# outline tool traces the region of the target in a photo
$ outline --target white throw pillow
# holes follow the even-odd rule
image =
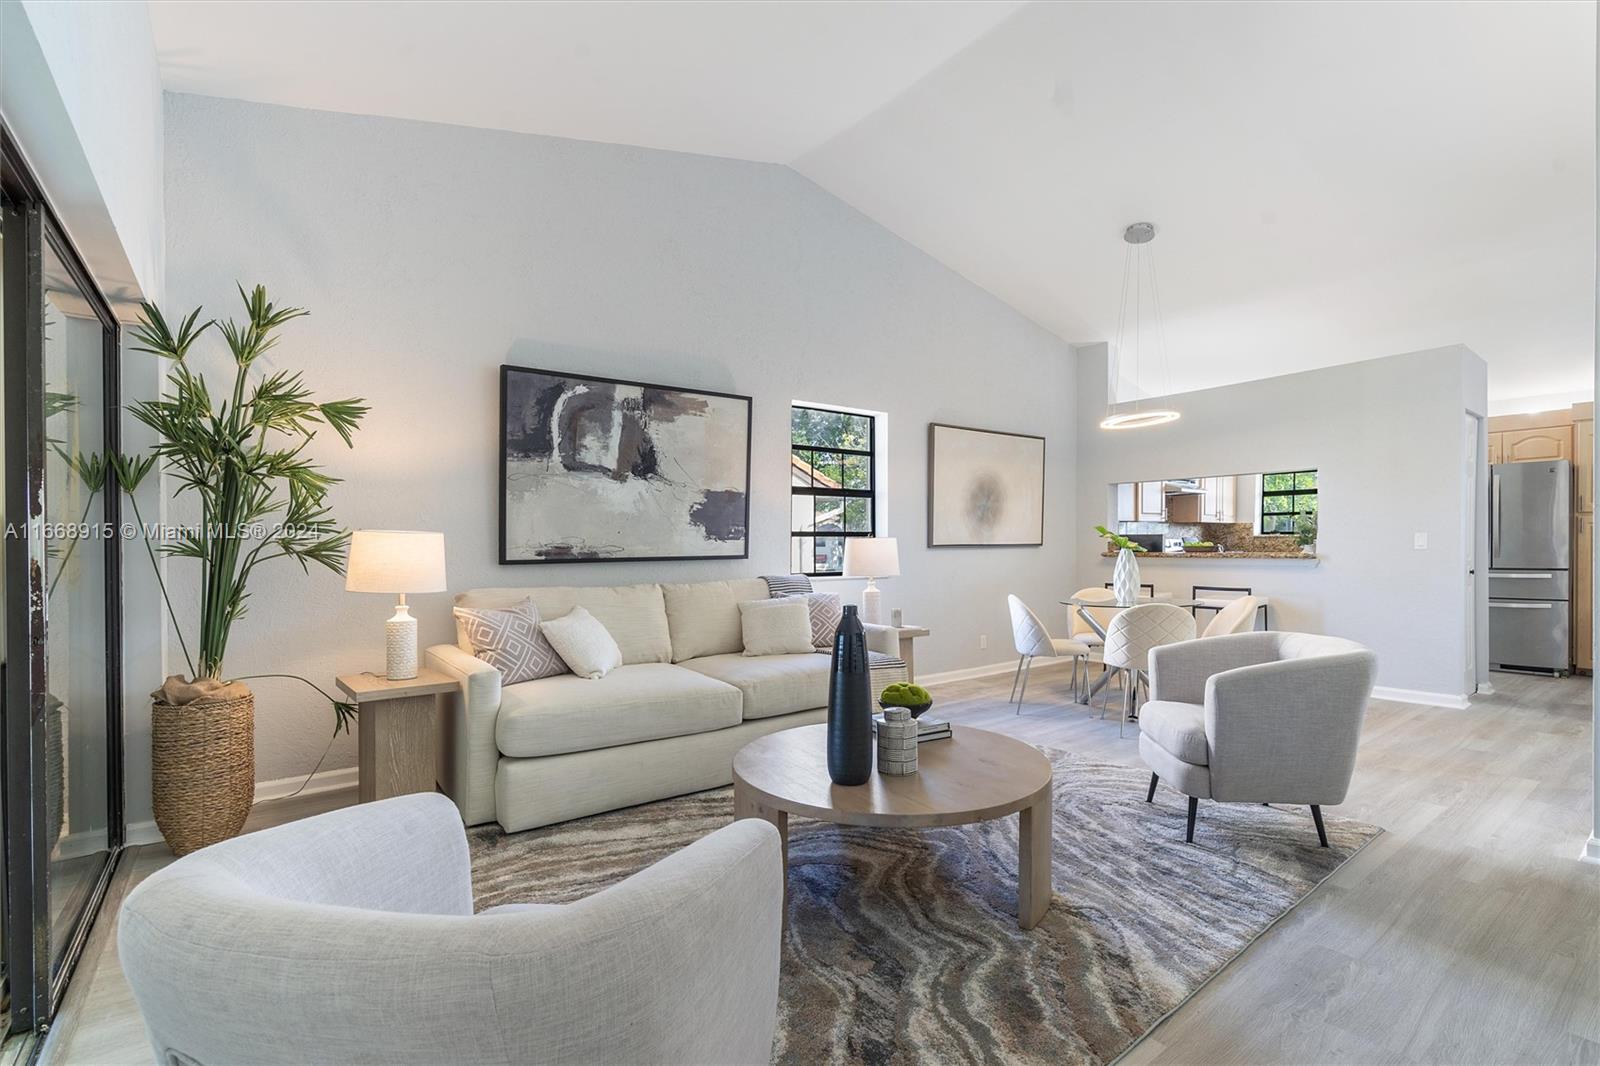
[[[599,679],[622,664],[622,655],[618,644],[604,626],[582,607],[576,607],[562,617],[542,622],[539,629],[571,671],[576,675],[591,679]]]
[[[797,597],[743,602],[739,604],[745,656],[809,653],[813,650],[809,605]]]

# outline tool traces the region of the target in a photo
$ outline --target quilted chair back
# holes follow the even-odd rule
[[[1007,595],[1015,648],[1018,656],[1055,656],[1056,652],[1051,636],[1038,616],[1015,595]]]
[[[1107,604],[1108,608],[1088,607],[1083,609],[1096,619],[1103,629],[1108,628],[1117,611],[1114,607],[1116,594],[1111,590],[1096,586],[1078,590],[1073,596],[1074,599],[1093,600]],[[1081,615],[1079,609],[1075,608],[1071,613],[1072,624],[1070,636],[1076,639],[1083,636],[1099,639],[1093,628]]]
[[[1254,629],[1256,615],[1262,600],[1252,596],[1243,596],[1232,600],[1228,605],[1217,612],[1201,635],[1208,638],[1250,631]]]
[[[1196,626],[1194,618],[1186,609],[1168,603],[1149,603],[1122,610],[1112,618],[1106,637],[1103,659],[1107,666],[1143,671],[1149,668],[1148,658],[1151,648],[1196,639]]]

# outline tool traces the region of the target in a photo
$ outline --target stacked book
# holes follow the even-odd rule
[[[917,720],[918,728],[918,743],[935,740],[951,738],[953,734],[949,721],[933,719],[926,716]],[[876,713],[873,717],[874,731],[883,721],[883,716]]]

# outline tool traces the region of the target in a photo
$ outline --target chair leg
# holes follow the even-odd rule
[[[1025,656],[1019,656],[1019,662],[1014,677],[1013,686],[1010,694],[1008,698],[1008,703],[1016,703],[1017,689],[1021,676]]]
[[[1153,802],[1154,794],[1156,790],[1159,778],[1157,773],[1152,772],[1147,795],[1147,803]]]
[[[1027,656],[1022,672],[1021,689],[1018,696],[1017,702],[1019,715],[1025,696],[1026,690],[1031,673],[1031,668],[1032,656]]]
[[[1136,695],[1137,682],[1136,675],[1125,674],[1124,695],[1123,701],[1122,716],[1119,726],[1119,737],[1124,736],[1124,732]],[[1129,678],[1133,678],[1132,683],[1128,683]]]
[[[1319,805],[1312,805],[1310,807],[1317,831],[1321,847],[1329,847],[1326,831],[1321,811]]]
[[[1193,843],[1198,801],[1197,797],[1189,796],[1188,800],[1186,839],[1186,843]]]

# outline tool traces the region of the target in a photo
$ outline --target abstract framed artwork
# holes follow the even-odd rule
[[[1039,546],[1043,543],[1045,437],[933,423],[929,425],[928,547],[968,547]]]
[[[502,564],[748,558],[752,397],[514,366],[501,366],[500,507],[499,555]]]

